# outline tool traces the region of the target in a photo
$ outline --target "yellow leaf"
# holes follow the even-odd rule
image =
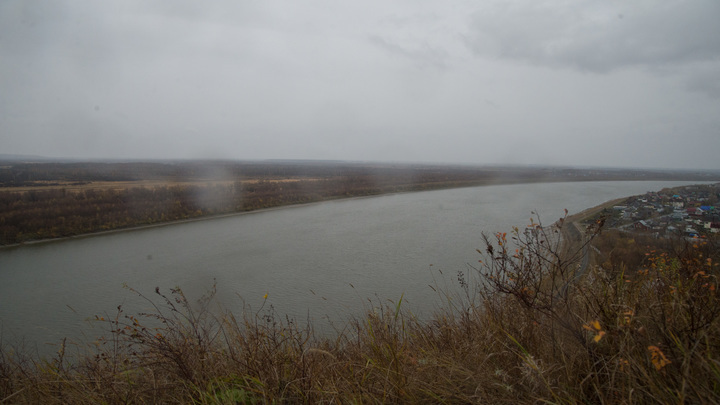
[[[648,349],[651,353],[651,360],[657,371],[659,371],[667,365],[672,362],[668,359],[666,357],[659,347],[655,346],[648,346]]]

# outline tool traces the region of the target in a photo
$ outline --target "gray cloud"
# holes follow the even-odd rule
[[[691,72],[688,76],[686,83],[688,90],[702,94],[715,99],[720,99],[720,62],[713,63],[704,63],[697,67],[693,67]]]
[[[718,61],[720,57],[720,24],[716,21],[720,13],[720,3],[713,0],[670,0],[661,2],[649,1],[626,2],[622,1],[596,2],[592,1],[564,2],[500,2],[474,14],[467,39],[468,46],[477,54],[520,60],[530,63],[555,67],[567,67],[601,73],[629,67],[671,67],[699,61]]]
[[[448,53],[442,49],[435,49],[427,43],[422,43],[417,47],[412,49],[401,46],[379,36],[371,36],[369,39],[371,43],[378,46],[392,54],[407,58],[414,61],[422,68],[429,66],[439,68],[446,68],[445,60],[448,56]]]

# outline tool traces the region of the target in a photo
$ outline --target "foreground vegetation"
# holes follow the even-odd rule
[[[720,403],[720,301],[717,297],[719,252],[714,241],[642,239],[602,231],[602,218],[584,225],[584,234],[569,244],[560,241],[565,219],[546,229],[533,220],[525,227],[485,237],[477,267],[457,274],[458,291],[439,291],[447,303],[429,320],[417,319],[403,307],[402,299],[373,308],[332,337],[315,336],[312,327],[264,310],[235,315],[215,308],[212,290],[199,302],[189,302],[179,288],[148,297],[156,311],[146,314],[125,314],[120,306],[114,316],[96,318],[112,332],[86,354],[71,356],[62,345],[55,359],[38,359],[26,356],[6,344],[0,353],[0,400],[4,403],[186,403],[209,404],[313,403]],[[591,243],[604,248],[599,253],[587,248]]]

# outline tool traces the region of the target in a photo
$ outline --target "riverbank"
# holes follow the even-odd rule
[[[0,225],[0,245],[9,246],[48,240],[61,240],[65,238],[93,235],[216,218],[342,199],[376,196],[404,192],[423,191],[475,186],[491,183],[463,182],[456,181],[399,185],[392,184],[380,186],[360,180],[346,182],[341,179],[319,180],[313,179],[303,179],[295,181],[262,181],[239,184],[212,183],[208,185],[177,185],[152,188],[138,187],[124,189],[104,188],[99,189],[87,188],[82,191],[68,192],[61,188],[38,191],[0,193],[0,212],[3,216],[3,221]]]
[[[192,218],[169,220],[149,224],[135,225],[106,230],[98,230],[60,237],[32,239],[17,243],[0,245],[0,250],[14,248],[21,246],[55,242],[123,232],[128,232],[194,222],[212,220],[251,214],[256,214],[283,209],[302,207],[335,201],[371,198],[399,194],[413,193],[425,191],[434,191],[457,188],[478,187],[501,185],[524,184],[535,184],[544,182],[537,181],[530,183],[524,183],[516,181],[506,181],[494,180],[481,183],[463,184],[450,184],[438,183],[430,185],[425,185],[418,189],[400,191],[393,189],[388,191],[362,195],[340,196],[332,196],[309,202],[290,202],[267,208],[257,208],[220,214],[202,215]],[[557,183],[551,180],[545,183]],[[115,190],[109,187],[103,186],[107,189]]]
[[[74,239],[80,239],[97,236],[114,234],[149,229],[158,228],[195,222],[215,220],[253,214],[257,214],[286,209],[298,208],[325,203],[333,201],[378,197],[382,195],[375,196],[353,197],[344,199],[326,200],[309,203],[296,204],[292,204],[268,208],[214,215],[205,216],[193,218],[176,220],[158,223],[121,228],[103,231],[92,232],[64,237],[35,240],[20,243],[5,245],[0,245],[0,250],[4,249],[15,248],[26,245],[34,245],[48,243],[59,242]]]
[[[57,242],[73,239],[80,239],[89,237],[157,228],[196,222],[203,221],[208,221],[239,216],[265,213],[280,210],[305,207],[338,201],[348,201],[420,192],[429,191],[436,191],[459,188],[479,187],[497,185],[522,184],[522,183],[507,182],[507,183],[488,182],[482,184],[460,185],[436,185],[418,190],[400,191],[390,191],[381,193],[366,195],[335,197],[331,197],[316,201],[299,203],[291,203],[265,208],[259,208],[228,213],[209,215],[205,215],[193,218],[172,220],[156,223],[133,226],[108,230],[97,231],[62,237],[30,240],[20,243],[0,245],[0,250],[5,249],[16,248],[25,245],[32,245]]]
[[[630,170],[626,169],[586,169],[539,167],[490,167],[323,162],[189,162],[143,162],[11,163],[0,167],[0,239],[0,245],[8,245],[148,226],[204,217],[213,218],[223,215],[343,198],[381,195],[393,193],[505,184],[526,184],[542,182],[621,181],[666,179],[681,180],[717,178],[717,173]]]
[[[578,251],[582,246],[584,242],[584,236],[588,225],[587,221],[591,218],[593,218],[603,211],[610,208],[627,199],[627,197],[623,197],[610,200],[594,207],[589,208],[575,214],[570,215],[565,219],[561,230],[562,234],[562,238],[565,244],[563,250],[567,252],[570,251]]]

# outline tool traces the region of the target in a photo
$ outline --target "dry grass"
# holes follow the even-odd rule
[[[87,354],[68,356],[62,348],[54,359],[36,360],[2,347],[0,363],[0,400],[4,403],[182,403],[213,404],[302,403],[609,403],[720,403],[720,323],[720,301],[717,296],[718,250],[711,244],[676,245],[676,251],[649,251],[643,268],[619,270],[591,269],[586,277],[576,280],[571,269],[578,263],[558,254],[551,228],[531,226],[528,232],[518,230],[486,238],[484,257],[475,274],[460,274],[457,294],[446,291],[447,303],[430,321],[420,321],[404,309],[402,301],[369,309],[332,338],[315,336],[312,326],[278,316],[270,308],[238,315],[216,310],[212,290],[198,302],[189,302],[179,288],[147,298],[156,308],[149,314],[126,315],[120,307],[113,319],[97,318],[113,332]]]

